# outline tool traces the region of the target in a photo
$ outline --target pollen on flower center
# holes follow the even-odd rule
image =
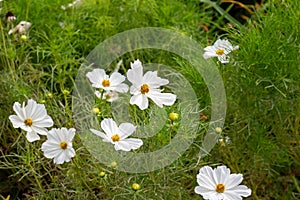
[[[62,149],[67,149],[67,145],[68,146],[66,142],[64,141],[60,143],[61,150]]]
[[[33,122],[31,118],[27,118],[28,119],[25,119],[24,123],[26,124],[24,125],[31,126]]]
[[[141,90],[140,90],[142,94],[148,93],[149,91],[149,86],[147,84],[144,84],[141,86]]]
[[[111,138],[113,142],[117,142],[120,141],[120,136],[118,134],[114,134],[116,135],[111,136]]]
[[[224,54],[224,50],[222,49],[217,49],[216,52],[217,55],[223,55]]]
[[[225,185],[221,184],[217,184],[216,188],[216,192],[221,193],[223,193],[225,190]]]
[[[108,80],[104,80],[103,79],[102,84],[104,87],[109,87],[110,85],[110,81]]]

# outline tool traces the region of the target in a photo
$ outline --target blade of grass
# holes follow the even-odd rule
[[[231,23],[235,25],[239,28],[243,28],[243,25],[238,21],[230,15],[215,2],[213,2],[209,0],[200,0],[200,2],[209,4],[210,5],[218,12],[223,16]]]

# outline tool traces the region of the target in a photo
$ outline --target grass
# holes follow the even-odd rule
[[[69,8],[64,12],[60,7],[70,1],[18,0],[12,2],[2,1],[0,32],[0,68],[1,72],[0,85],[0,127],[0,198],[4,199],[9,195],[14,199],[177,199],[202,199],[194,191],[196,184],[196,175],[201,166],[226,164],[234,173],[242,173],[244,177],[243,183],[252,189],[252,196],[247,199],[300,199],[300,164],[299,149],[300,101],[299,94],[300,88],[299,27],[300,13],[298,0],[268,0],[263,6],[262,10],[251,10],[255,13],[246,23],[232,27],[236,22],[227,13],[230,9],[221,9],[220,2],[165,0],[160,1],[152,0],[86,0],[79,8]],[[218,65],[225,85],[227,100],[227,115],[222,135],[230,137],[231,142],[225,146],[216,145],[206,158],[198,160],[199,148],[207,122],[201,122],[203,129],[188,150],[178,159],[168,166],[152,172],[139,174],[120,172],[114,167],[107,167],[89,153],[77,134],[73,143],[76,155],[72,162],[61,165],[54,165],[52,160],[45,158],[40,148],[41,144],[45,139],[32,143],[27,142],[23,132],[13,128],[7,117],[13,113],[12,106],[15,101],[21,102],[31,98],[44,104],[56,127],[74,127],[72,108],[72,92],[76,75],[80,66],[91,51],[105,39],[123,31],[140,27],[163,27],[178,31],[199,42],[203,46],[211,45],[219,36],[228,38],[231,42],[240,46],[239,50],[233,52],[231,63],[224,65]],[[155,51],[137,51],[122,56],[124,70],[128,69],[129,63],[138,58],[146,62],[157,61],[169,64],[179,71],[188,79],[195,91],[201,106],[197,109],[210,117],[210,99],[203,81],[186,61],[174,55]],[[22,41],[17,35],[6,35],[11,26],[5,22],[4,16],[7,11],[13,11],[17,17],[17,21],[25,20],[33,23],[27,41]],[[157,148],[169,143],[170,137],[169,129],[165,127],[160,134],[152,138],[148,145]],[[135,192],[131,187],[133,183],[141,184],[141,189]],[[64,28],[60,27],[59,22],[64,23]],[[105,172],[104,176],[99,174]]]

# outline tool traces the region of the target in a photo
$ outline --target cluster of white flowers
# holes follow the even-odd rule
[[[175,94],[169,93],[163,93],[161,87],[166,85],[170,82],[166,79],[158,77],[157,71],[149,71],[144,74],[142,64],[140,60],[135,60],[126,74],[128,81],[132,84],[130,87],[124,83],[126,77],[118,72],[118,70],[122,62],[119,62],[116,70],[109,75],[107,75],[104,69],[95,69],[85,75],[96,89],[95,93],[96,97],[111,102],[117,100],[120,93],[125,93],[129,91],[132,96],[128,102],[132,105],[136,105],[139,109],[144,110],[149,107],[149,99],[161,109],[164,105],[169,106],[174,104],[177,98]],[[29,98],[27,105],[14,102],[13,109],[16,115],[10,115],[9,118],[14,128],[20,128],[26,132],[26,137],[29,142],[33,142],[39,140],[41,135],[46,135],[47,139],[42,145],[41,149],[44,153],[45,157],[52,158],[55,164],[62,164],[71,160],[75,155],[72,142],[76,131],[74,128],[67,129],[66,127],[47,129],[53,126],[54,122],[48,114],[44,105],[36,103],[37,102]],[[244,185],[240,185],[243,179],[243,174],[231,174],[230,169],[225,166],[219,166],[214,169],[208,166],[203,166],[197,175],[197,180],[198,186],[194,188],[195,193],[200,194],[205,200],[240,200],[251,195],[251,190]],[[129,151],[139,149],[143,144],[143,140],[135,138],[129,138],[136,130],[137,127],[130,123],[122,123],[119,125],[111,118],[106,118],[101,121],[101,128],[104,132],[90,128],[90,131],[103,139],[103,141],[113,144],[116,151]],[[203,55],[205,59],[213,57],[217,57],[221,63],[229,63],[229,52],[239,48],[238,46],[234,46],[227,40],[218,39],[213,46],[206,47]],[[22,34],[27,32],[31,25],[30,22],[21,21],[17,26],[9,31],[9,34],[16,33]],[[223,146],[230,143],[230,137],[219,138],[219,143]],[[174,121],[179,117],[177,113],[170,113],[170,119]],[[17,19],[9,12],[7,19],[11,22]],[[218,126],[215,131],[221,135],[222,129]],[[80,1],[76,1],[69,5],[69,7],[73,6]],[[133,187],[138,190],[138,184]]]
[[[206,59],[213,57],[217,57],[218,59],[221,63],[228,63],[230,58],[228,55],[231,52],[238,49],[240,47],[238,46],[234,46],[227,40],[218,39],[213,45],[214,46],[209,46],[203,49],[206,51],[204,52],[203,57]]]
[[[162,93],[160,87],[168,84],[170,82],[166,79],[163,79],[157,76],[157,71],[149,71],[143,76],[143,68],[142,63],[138,60],[134,61],[136,62],[131,63],[131,69],[128,70],[127,75],[127,79],[133,84],[130,88],[130,92],[132,96],[130,100],[130,104],[138,106],[141,110],[147,109],[149,105],[149,101],[148,98],[152,100],[155,104],[161,108],[165,105],[169,106],[173,105],[176,100],[176,95],[169,93]],[[129,87],[124,82],[126,78],[117,71],[113,72],[110,76],[106,74],[105,69],[95,69],[92,71],[85,74],[92,84],[92,87],[103,90],[105,92],[102,96],[102,93],[98,91],[94,91],[96,96],[101,99],[106,99],[109,101],[115,101],[118,97],[118,93],[123,93],[127,92]]]
[[[142,110],[149,108],[149,102],[148,98],[152,100],[155,104],[161,108],[165,105],[172,106],[176,100],[176,95],[169,93],[162,93],[160,87],[169,83],[168,79],[163,79],[157,76],[157,71],[148,71],[144,76],[142,63],[138,60],[130,64],[132,68],[127,71],[127,79],[133,84],[130,88],[130,94],[132,94],[130,101],[130,105],[137,105]],[[135,130],[137,127],[130,123],[123,123],[118,127],[116,123],[112,118],[101,120],[101,127],[105,133],[94,129],[89,129],[95,134],[103,138],[103,142],[109,142],[115,145],[115,150],[119,150],[128,151],[136,149],[143,145],[143,140],[132,138],[128,138]],[[106,74],[105,69],[95,69],[92,71],[85,74],[92,84],[92,87],[102,90],[100,91],[96,90],[95,95],[101,99],[105,99],[110,102],[118,99],[118,93],[126,93],[130,87],[124,83],[126,77],[115,70],[110,76]],[[117,67],[118,68],[121,62],[120,60]]]
[[[8,35],[15,34],[13,33],[18,34],[26,34],[31,26],[32,24],[29,22],[25,21],[21,21],[20,23],[13,28],[9,30]],[[5,17],[8,23],[12,23],[16,20],[16,16],[11,12],[9,12],[11,11],[7,12]],[[21,39],[26,37],[27,39],[26,35],[22,35],[21,38]]]
[[[81,0],[77,0],[73,1],[72,3],[70,3],[66,6],[62,5],[61,8],[62,10],[66,10],[67,8],[71,8],[80,4]]]
[[[54,128],[49,131],[46,129],[54,125],[52,118],[47,114],[45,106],[37,103],[33,100],[29,99],[26,106],[24,101],[22,105],[18,102],[15,102],[13,108],[16,114],[17,115],[10,115],[9,118],[12,123],[14,128],[20,128],[27,132],[26,137],[29,142],[33,142],[38,140],[41,138],[38,134],[47,136],[47,141],[42,144],[42,150],[46,158],[54,158],[54,163],[61,164],[65,162],[69,162],[71,158],[75,156],[75,151],[72,147],[72,140],[75,134],[75,129],[72,128],[70,129],[63,128],[59,129]]]
[[[11,35],[9,34],[16,33],[23,34],[27,33],[32,24],[29,22],[25,21],[21,21],[17,26],[9,30],[8,34]]]

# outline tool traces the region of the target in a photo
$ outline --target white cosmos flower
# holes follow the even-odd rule
[[[10,35],[10,34],[14,33],[25,34],[27,31],[28,33],[28,31],[32,24],[29,22],[25,21],[21,21],[15,28],[9,30],[8,34]]]
[[[53,125],[53,121],[51,117],[48,115],[44,105],[42,104],[38,104],[34,101],[35,100],[29,99],[27,104],[25,107],[25,102],[23,102],[22,108],[20,103],[16,102],[14,103],[13,108],[15,112],[18,115],[10,115],[9,118],[12,123],[14,128],[20,128],[26,131],[27,133],[26,137],[29,142],[32,142],[40,139],[41,138],[37,135],[39,134],[43,135],[47,135],[48,130],[44,127],[50,127]]]
[[[70,3],[66,6],[62,5],[61,8],[62,10],[66,10],[68,6],[70,9],[71,7],[78,6],[81,2],[81,0],[77,0],[73,1],[72,3]]]
[[[231,141],[229,136],[224,136],[226,137],[222,137],[218,139],[218,142],[220,146],[226,146],[226,145],[231,143]]]
[[[100,94],[102,93],[96,90],[95,93],[96,97],[100,99],[104,99],[109,102],[112,102],[118,99],[119,95],[116,91],[105,91],[105,93],[104,94]]]
[[[165,105],[169,106],[173,105],[176,100],[176,95],[169,93],[162,93],[160,87],[169,83],[168,79],[163,79],[157,76],[157,71],[147,71],[143,76],[143,68],[142,64],[138,59],[133,63],[131,63],[131,69],[128,70],[127,75],[128,80],[133,84],[130,88],[130,93],[133,95],[130,100],[130,104],[135,104],[142,110],[147,109],[149,104],[148,99],[149,98],[158,106],[162,108],[164,104]]]
[[[63,164],[64,162],[68,162],[72,159],[71,158],[75,156],[75,151],[72,146],[72,141],[75,135],[75,129],[73,128],[68,129],[63,127],[64,128],[58,129],[54,128],[50,130],[48,134],[47,135],[47,140],[43,143],[41,148],[44,153],[45,157],[50,158],[54,158],[54,163],[57,164]]]
[[[104,69],[95,69],[91,72],[88,72],[86,75],[92,84],[93,87],[103,89],[106,91],[114,91],[122,93],[124,93],[128,91],[128,87],[125,83],[121,83],[125,81],[125,76],[124,76],[117,72],[113,72],[110,76],[106,74]]]
[[[195,187],[195,193],[202,195],[204,199],[209,200],[242,200],[242,197],[247,197],[251,195],[251,189],[243,185],[240,185],[243,179],[243,174],[230,174],[230,169],[225,166],[219,166],[214,169],[208,166],[203,166],[200,170],[197,176],[197,181],[199,186]]]
[[[131,138],[127,138],[136,130],[136,126],[130,123],[123,123],[118,126],[114,120],[110,118],[108,118],[101,121],[101,127],[105,133],[99,131],[94,129],[90,129],[93,133],[99,136],[104,139],[103,140],[104,142],[108,142],[114,144],[114,147],[116,151],[120,150],[127,151],[138,149],[139,147],[143,145],[143,141],[141,139]]]
[[[206,59],[213,57],[218,57],[218,60],[222,63],[227,63],[229,62],[229,58],[228,55],[230,52],[239,48],[239,46],[234,46],[227,40],[218,39],[214,44],[213,46],[209,46],[205,48],[204,47],[205,52],[203,56],[204,56],[205,60]]]

